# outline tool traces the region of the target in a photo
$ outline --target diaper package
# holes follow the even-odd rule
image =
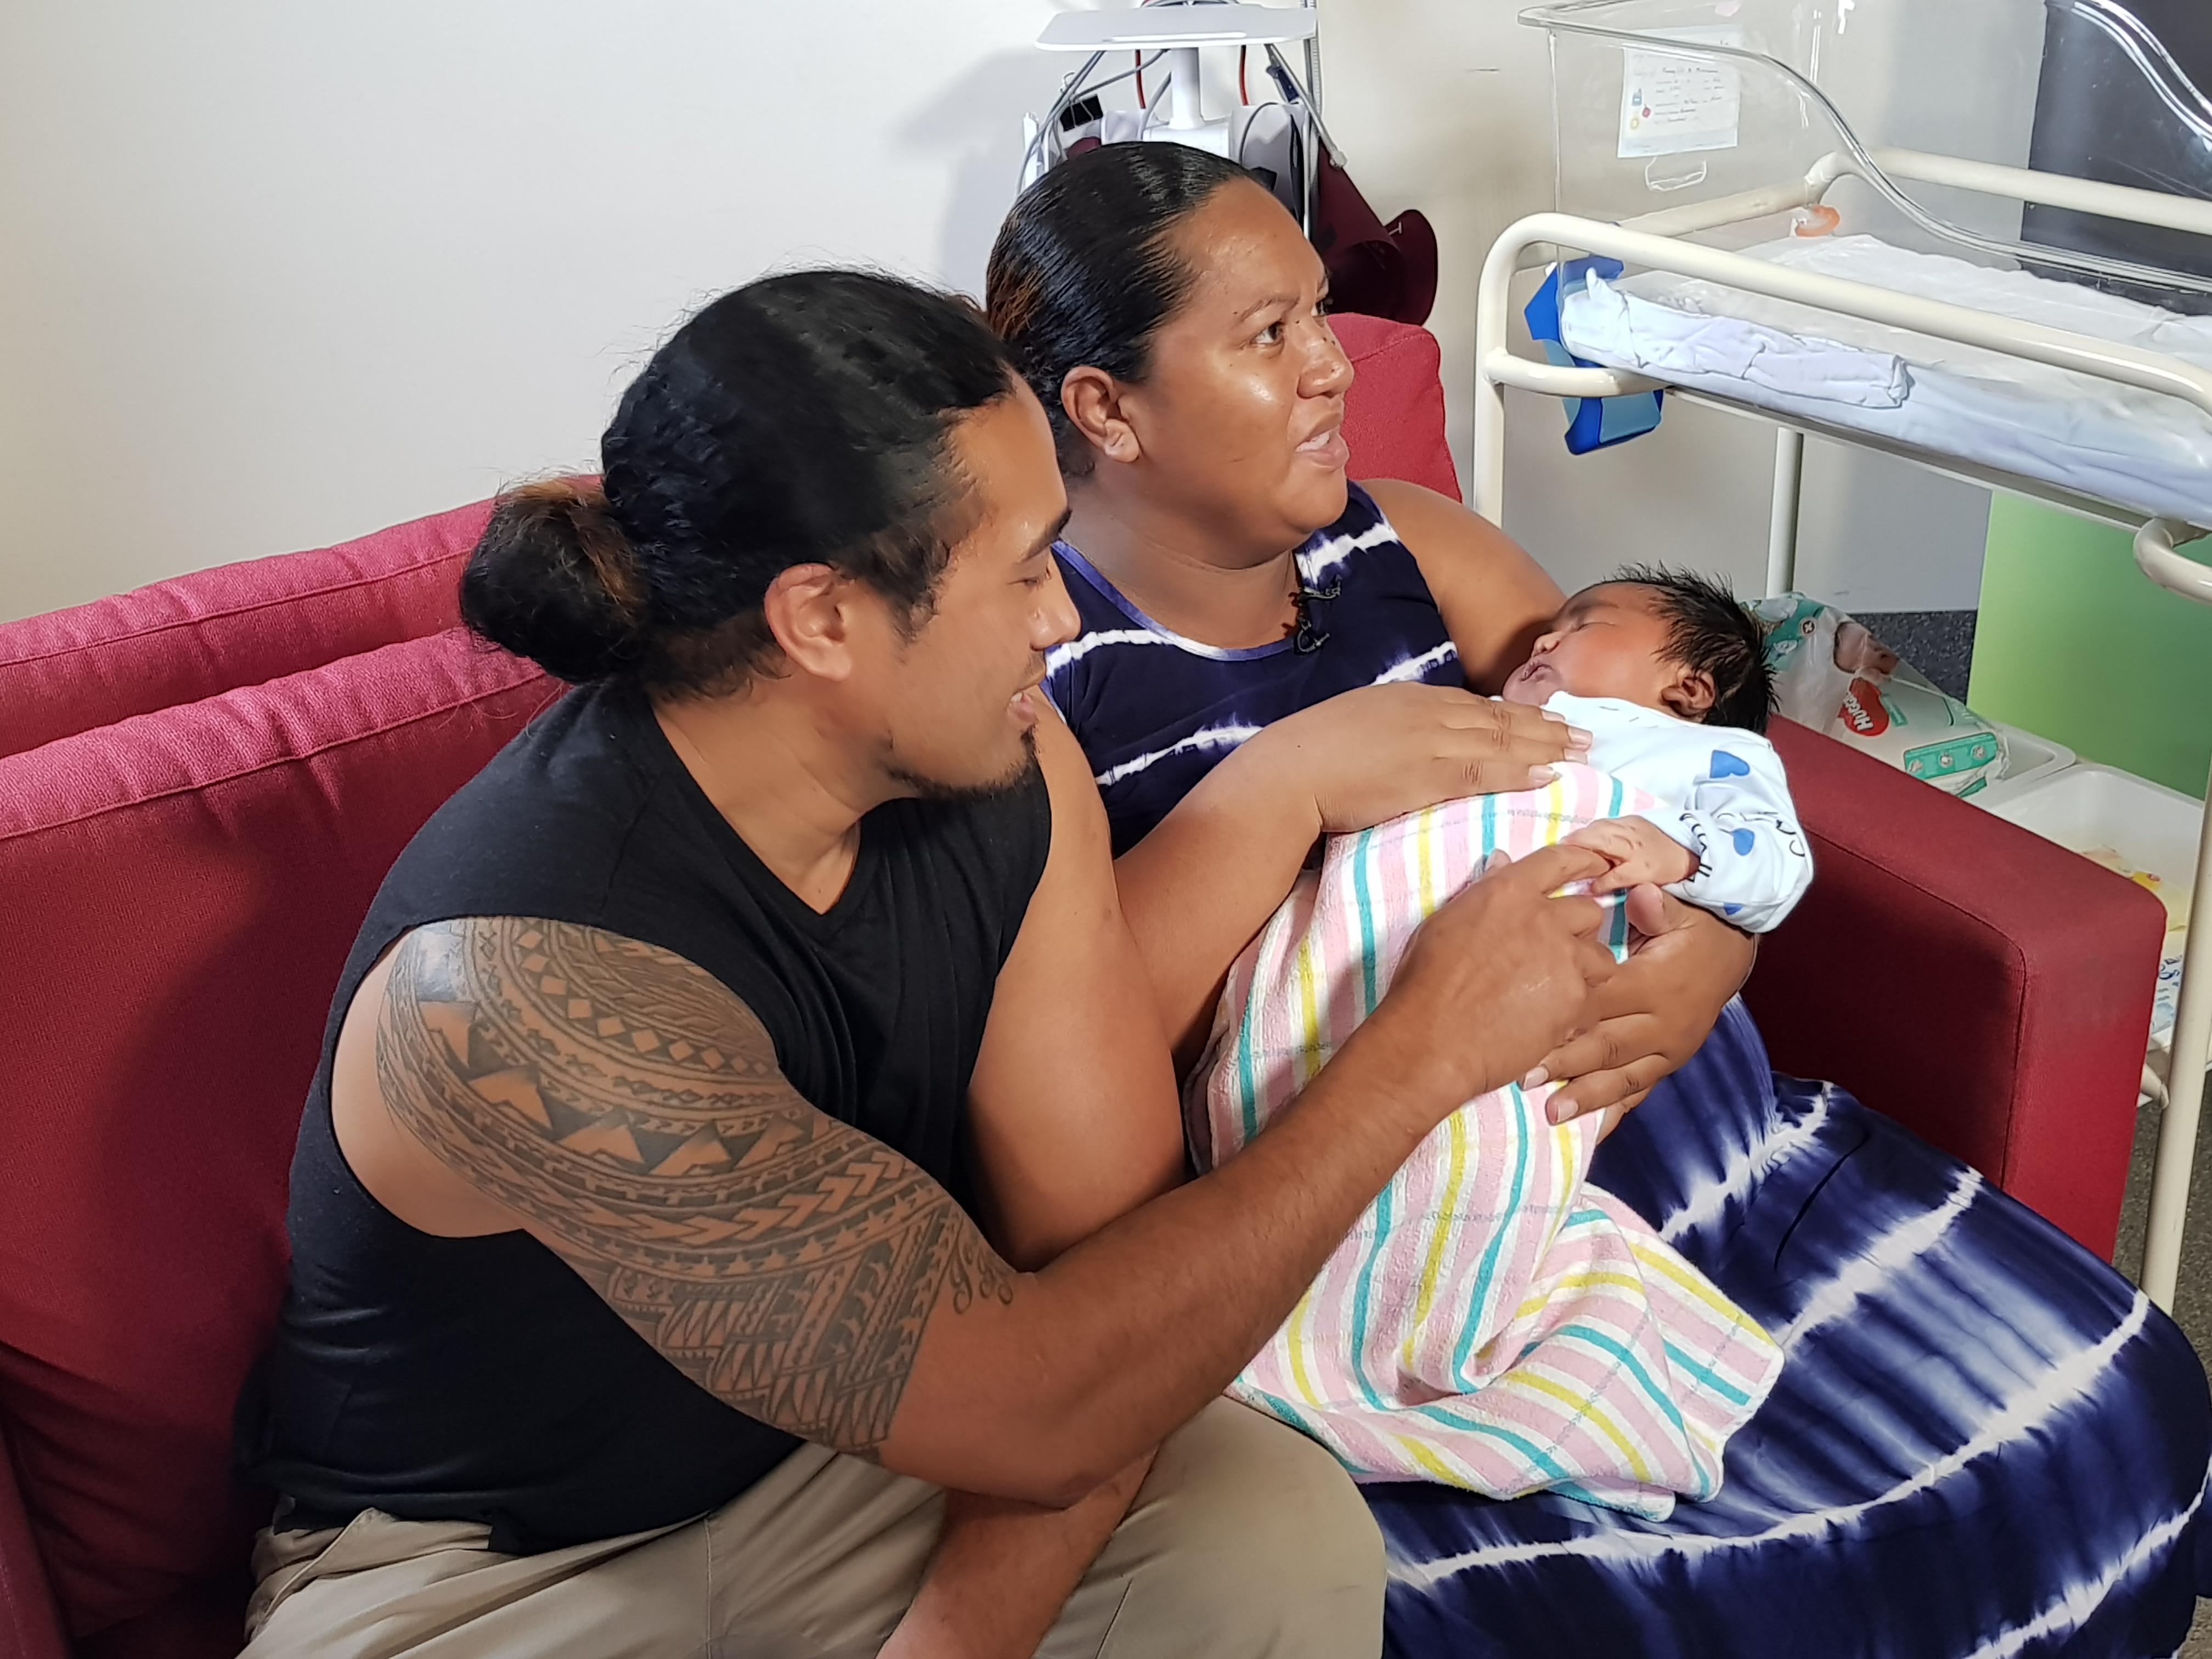
[[[2005,775],[2008,761],[2005,740],[1996,726],[1933,685],[1844,611],[1791,592],[1759,600],[1751,608],[1768,625],[1766,661],[1775,678],[1778,713],[1794,721],[1851,744],[1875,757],[1956,795],[1970,796]]]

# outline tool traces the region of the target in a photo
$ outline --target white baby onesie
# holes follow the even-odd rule
[[[1767,738],[1739,728],[1698,725],[1615,698],[1585,698],[1561,692],[1547,700],[1543,708],[1594,735],[1589,763],[1657,797],[1674,811],[1650,816],[1657,827],[1698,856],[1698,868],[1691,878],[1666,889],[1676,896],[1716,913],[1747,932],[1763,933],[1778,927],[1806,891],[1814,873],[1808,845],[1796,817],[1782,763]]]

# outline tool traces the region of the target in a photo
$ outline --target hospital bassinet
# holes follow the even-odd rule
[[[1568,0],[1522,15],[1548,34],[1553,63],[1559,211],[1521,221],[1492,247],[1479,303],[1474,503],[1494,519],[1503,512],[1504,389],[1605,401],[1666,390],[1779,423],[1769,592],[1792,586],[1803,434],[1869,447],[2133,528],[2142,570],[2171,590],[2212,603],[2212,569],[2177,551],[2212,520],[2212,103],[2138,12],[2116,0]],[[2212,1019],[2212,928],[2201,929],[2183,979],[2144,1284],[2170,1302]],[[1512,351],[1507,331],[1516,276],[1557,262],[1556,337],[1542,362]],[[1595,441],[1636,426],[1587,422]]]

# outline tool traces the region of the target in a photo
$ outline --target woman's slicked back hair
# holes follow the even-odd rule
[[[793,565],[824,563],[868,584],[910,620],[925,614],[950,555],[948,511],[967,493],[947,446],[958,418],[1012,393],[1012,356],[971,303],[891,277],[855,270],[817,270],[764,278],[714,301],[678,331],[628,388],[602,441],[603,485],[573,479],[529,486],[502,498],[462,578],[463,617],[479,635],[574,683],[626,675],[668,693],[710,692],[738,685],[773,652],[762,605],[774,578]]]
[[[1241,179],[1259,184],[1243,167],[1206,151],[1167,142],[1109,144],[1060,163],[1021,194],[998,234],[988,266],[988,314],[1051,419],[1064,473],[1087,477],[1094,462],[1088,445],[1068,421],[1060,401],[1061,381],[1075,367],[1094,366],[1129,384],[1146,379],[1152,337],[1185,298],[1195,275],[1169,245],[1176,228],[1224,185]]]

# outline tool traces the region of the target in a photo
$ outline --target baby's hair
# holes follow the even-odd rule
[[[1705,722],[1764,733],[1776,700],[1772,676],[1765,659],[1765,625],[1718,580],[1657,566],[1632,565],[1617,571],[1608,584],[1631,585],[1652,590],[1659,612],[1669,623],[1668,651],[1674,662],[1711,676],[1716,696]]]

